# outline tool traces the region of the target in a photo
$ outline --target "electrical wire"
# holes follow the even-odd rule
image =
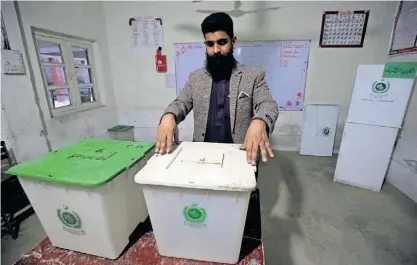
[[[7,32],[5,26],[3,17],[1,14],[1,30],[3,38],[4,49],[9,50],[11,49],[10,44],[8,38]]]

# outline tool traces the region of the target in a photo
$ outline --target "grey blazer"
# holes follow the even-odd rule
[[[253,119],[261,119],[266,123],[269,129],[269,134],[271,134],[278,116],[278,105],[271,95],[265,79],[265,72],[259,69],[254,68],[238,63],[231,76],[229,92],[230,102],[230,118],[232,133],[232,137],[235,143],[243,143],[245,138],[246,132],[250,124]],[[200,142],[204,141],[206,130],[211,91],[212,87],[212,79],[210,75],[203,67],[190,74],[189,79],[178,96],[166,109],[163,114],[174,113],[177,124],[184,120],[187,114],[193,109],[194,111],[194,132],[193,137],[194,141]]]

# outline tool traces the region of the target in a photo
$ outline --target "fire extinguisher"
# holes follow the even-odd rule
[[[158,73],[162,73],[167,72],[167,62],[166,55],[162,55],[162,48],[160,47],[159,46],[157,52],[156,50],[155,60],[156,66],[156,70]]]

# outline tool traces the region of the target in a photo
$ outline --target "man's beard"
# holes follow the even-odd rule
[[[209,73],[210,73],[214,81],[222,80],[225,79],[229,79],[231,75],[233,69],[236,65],[236,61],[233,55],[233,49],[231,49],[228,53],[224,54],[218,54],[210,55],[206,53],[206,68]]]

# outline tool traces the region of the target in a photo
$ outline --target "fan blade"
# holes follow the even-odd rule
[[[197,9],[196,12],[203,13],[208,13],[210,14],[219,12],[223,12],[225,11],[211,10],[207,10]]]
[[[242,4],[240,0],[236,0],[234,3],[234,9],[239,9],[242,5]]]
[[[254,10],[246,11],[242,11],[246,14],[252,13],[263,12],[273,10],[281,9],[281,7],[270,7],[272,8],[267,8]]]

